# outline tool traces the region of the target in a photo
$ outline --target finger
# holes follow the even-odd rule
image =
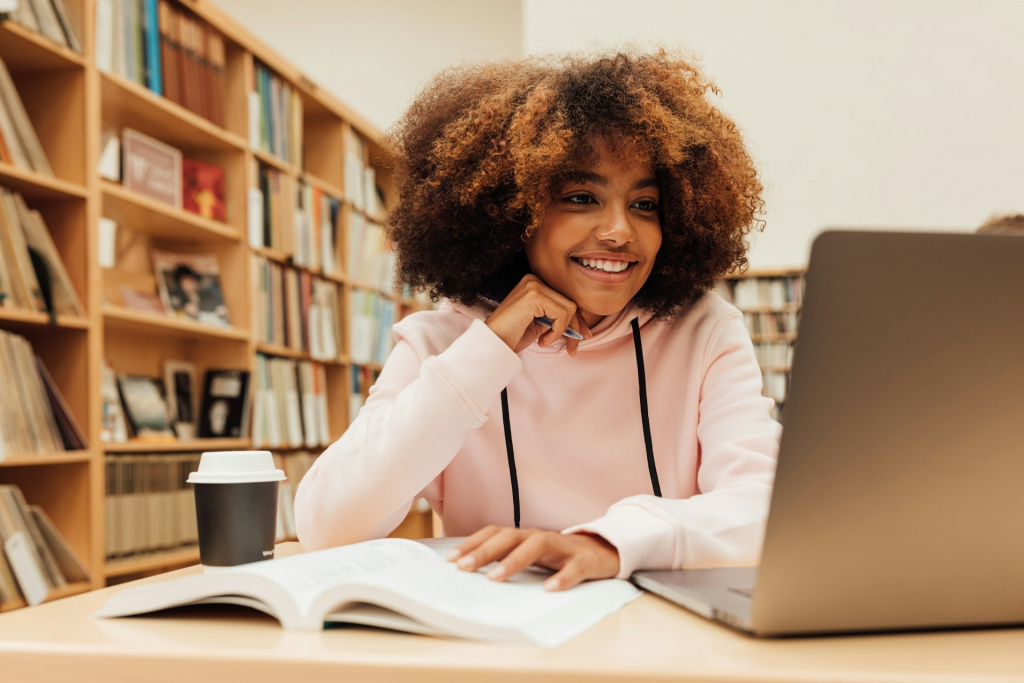
[[[468,571],[474,571],[481,567],[503,558],[523,540],[523,534],[520,530],[506,527],[501,529],[478,546],[465,554],[457,562],[457,566],[461,569]]]
[[[568,589],[573,587],[592,577],[588,564],[581,556],[577,555],[571,558],[560,570],[544,582],[544,588],[548,591],[559,591]]]
[[[590,327],[579,310],[577,310],[574,320],[573,328],[578,332],[586,339],[593,339],[593,333],[590,328]]]
[[[557,554],[553,557],[552,552],[555,548],[549,533],[538,532],[530,535],[507,554],[503,558],[497,566],[488,572],[487,577],[498,581],[504,581],[528,567],[539,564],[543,558],[547,567],[548,562],[560,566]]]
[[[500,531],[505,527],[494,525],[489,525],[480,529],[465,539],[449,551],[446,556],[447,560],[452,561],[456,560],[472,550]]]

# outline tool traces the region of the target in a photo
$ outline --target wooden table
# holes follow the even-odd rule
[[[653,596],[647,594],[560,648],[548,650],[527,646],[481,643],[408,635],[354,627],[320,632],[285,632],[272,618],[231,606],[198,607],[159,617],[99,620],[89,618],[111,594],[139,581],[0,615],[0,679],[1,683],[68,681],[79,683],[153,682],[282,683],[288,681],[329,681],[333,683],[408,681],[436,682],[651,681],[781,682],[834,681],[977,683],[1024,681],[1024,628],[892,635],[756,640],[706,621]],[[140,581],[151,582],[200,570],[194,567]]]

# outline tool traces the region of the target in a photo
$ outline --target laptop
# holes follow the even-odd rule
[[[760,567],[635,572],[635,584],[704,616],[757,636],[769,636],[996,626],[1024,623],[1024,235],[827,231],[816,239],[812,248],[774,485]]]

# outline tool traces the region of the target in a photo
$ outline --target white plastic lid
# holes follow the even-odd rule
[[[272,454],[268,451],[222,451],[220,452],[206,452],[202,454],[198,471],[190,473],[187,481],[191,483],[210,484],[222,484],[279,481],[286,480],[285,472],[275,468]]]

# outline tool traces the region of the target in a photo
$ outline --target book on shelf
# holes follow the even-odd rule
[[[253,249],[266,248],[282,252],[288,255],[294,255],[295,247],[295,227],[298,217],[295,201],[295,187],[296,179],[265,164],[254,161],[257,187],[250,189],[249,244]]]
[[[294,515],[294,495],[302,478],[311,467],[316,458],[316,454],[305,451],[298,451],[286,454],[275,453],[273,457],[277,468],[283,470],[286,475],[286,479],[280,482],[277,523],[275,538],[276,543],[297,539]]]
[[[176,436],[182,440],[194,439],[196,432],[197,393],[196,386],[196,367],[193,363],[181,360],[168,359],[164,361],[164,384],[166,391],[168,411]]]
[[[133,455],[106,455],[105,460],[105,558],[110,561],[149,553],[171,551],[198,544],[198,536],[192,487],[186,482],[188,473],[198,468],[200,453],[148,453]]]
[[[257,354],[254,380],[255,400],[253,411],[253,447],[314,447],[327,445],[330,441],[327,395],[326,369],[321,363]]]
[[[20,0],[11,16],[14,22],[40,34],[60,46],[67,47],[80,54],[83,52],[79,28],[75,24],[69,12],[64,0]]]
[[[308,352],[313,359],[328,361],[338,359],[341,336],[341,323],[340,286],[336,283],[319,278],[306,271],[299,271],[266,258],[257,257],[253,259],[254,280],[257,284],[254,294],[254,327],[256,340],[261,343],[285,347],[295,350]]]
[[[181,151],[154,138],[129,128],[125,128],[122,133],[123,163],[122,167],[123,183],[125,189],[138,193],[154,200],[180,209],[182,205],[182,155]]]
[[[67,542],[42,508],[28,503],[20,489],[13,485],[0,485],[0,555],[4,555],[0,567],[0,610],[7,601],[16,602],[23,599],[30,605],[39,604],[51,596],[53,591],[71,583],[86,582],[90,580],[88,573]]]
[[[36,367],[44,386],[47,398],[65,449],[70,450],[81,450],[89,447],[86,435],[70,408],[65,401],[56,383],[40,357],[36,356]]]
[[[7,387],[9,395],[16,396],[18,400],[4,400],[0,410],[0,461],[12,455],[35,455],[65,451],[65,437],[54,414],[54,406],[47,391],[46,384],[38,368],[36,358],[30,343],[22,337],[0,330],[0,386]]]
[[[57,314],[84,316],[84,309],[42,215],[36,210],[30,208],[20,193],[4,188],[0,189],[0,261],[0,306],[12,306]],[[5,276],[11,283],[11,290],[5,287]],[[13,296],[5,297],[5,292],[10,292]]]
[[[321,630],[327,624],[361,624],[415,633],[556,647],[576,636],[639,596],[640,592],[627,581],[614,579],[588,582],[570,590],[551,592],[543,590],[544,573],[529,570],[506,582],[491,581],[482,573],[462,571],[424,543],[403,539],[380,539],[227,569],[215,574],[194,575],[126,590],[112,596],[97,613],[98,618],[143,614],[181,605],[211,602],[238,604],[256,609],[277,618],[285,629]]]
[[[254,150],[266,152],[297,167],[302,166],[302,126],[303,114],[301,98],[297,90],[257,59],[254,63],[253,81],[251,85],[249,111],[250,121],[250,145]]]
[[[368,220],[361,214],[355,213],[351,216],[349,238],[349,279],[356,284],[388,292],[393,291],[395,276],[395,255],[388,242],[384,226],[373,220]]]
[[[186,158],[182,162],[182,202],[185,210],[213,220],[224,221],[226,216],[225,201],[225,178],[223,166]]]
[[[128,428],[117,384],[116,372],[109,361],[105,361],[101,370],[101,415],[100,440],[104,443],[122,443],[128,440]]]
[[[49,176],[54,175],[51,167],[5,62],[0,57],[0,161],[9,163],[17,167]]]
[[[391,328],[395,321],[396,303],[376,292],[357,289],[351,292],[351,311],[349,321],[349,346],[351,361],[358,364],[374,363],[383,364],[391,350],[394,342]]]
[[[228,312],[223,296],[216,254],[206,253],[180,253],[152,250],[151,257],[159,294],[166,310],[175,317],[221,327],[231,327]]]
[[[245,438],[249,432],[251,395],[249,371],[229,369],[208,369],[205,374],[199,419],[198,437],[203,438]]]
[[[168,437],[174,436],[165,398],[163,380],[151,377],[119,374],[117,378],[118,387],[132,436],[139,438]]]

